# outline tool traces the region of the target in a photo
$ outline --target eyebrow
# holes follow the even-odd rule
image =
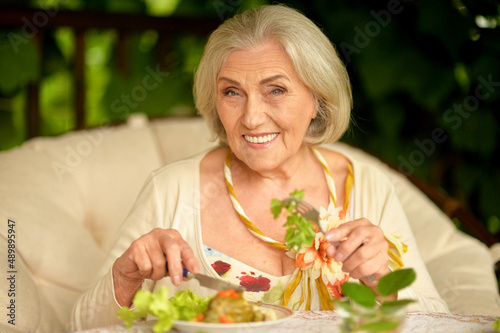
[[[287,80],[289,79],[284,75],[282,74],[277,74],[272,76],[261,80],[259,83],[261,85],[271,82],[279,78],[283,78]],[[240,85],[239,82],[226,77],[220,77],[218,81],[226,81],[232,84],[236,85]]]

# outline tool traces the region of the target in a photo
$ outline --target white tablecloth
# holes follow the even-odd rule
[[[463,333],[494,333],[493,323],[500,318],[488,316],[435,313],[413,312],[408,313],[403,332],[430,332]],[[334,311],[304,311],[295,313],[293,317],[271,328],[268,332],[277,333],[294,333],[298,332],[313,333],[335,333],[340,332],[337,326],[337,318]],[[136,324],[132,329],[127,330],[121,325],[116,325],[108,327],[84,331],[86,333],[149,333],[153,332],[150,323]],[[252,329],[246,329],[245,332],[251,333]]]

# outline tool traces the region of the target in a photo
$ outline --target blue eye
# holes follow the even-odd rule
[[[223,94],[227,96],[238,96],[238,93],[233,90],[226,90],[222,92],[224,93]]]
[[[271,94],[276,95],[281,94],[283,91],[280,89],[275,89],[271,91]]]

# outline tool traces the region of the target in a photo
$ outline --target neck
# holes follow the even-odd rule
[[[231,171],[233,179],[237,178],[238,182],[243,181],[247,183],[251,183],[255,186],[259,184],[266,184],[266,186],[270,186],[284,188],[288,188],[290,184],[294,184],[298,180],[302,180],[311,172],[312,168],[318,167],[316,159],[311,149],[308,145],[302,145],[296,153],[286,160],[271,169],[259,170],[255,170],[251,168],[245,163],[237,158],[233,152],[231,160]]]

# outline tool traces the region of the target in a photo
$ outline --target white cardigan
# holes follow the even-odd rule
[[[86,291],[75,304],[72,317],[72,329],[79,330],[119,323],[116,313],[119,307],[114,297],[111,268],[116,258],[123,254],[133,241],[155,228],[173,228],[178,230],[185,240],[189,243],[200,263],[201,273],[215,277],[219,277],[206,259],[203,251],[200,220],[200,206],[199,169],[200,163],[207,151],[187,159],[172,163],[152,173],[143,188],[129,215],[121,227],[116,241],[101,272],[101,277],[92,288]],[[408,244],[408,252],[402,257],[406,267],[415,268],[418,277],[412,286],[401,291],[397,297],[417,300],[408,310],[413,311],[448,312],[448,308],[437,292],[421,257],[406,217],[390,180],[375,167],[343,152],[352,162],[354,177],[354,218],[364,217],[382,228],[384,232],[400,236],[403,243]],[[156,282],[146,280],[143,285],[143,289],[154,290],[162,285],[168,286],[172,294],[181,289],[170,284],[170,279],[166,278]],[[181,288],[190,288],[201,296],[212,295],[214,291],[200,287],[197,281],[182,282]]]

